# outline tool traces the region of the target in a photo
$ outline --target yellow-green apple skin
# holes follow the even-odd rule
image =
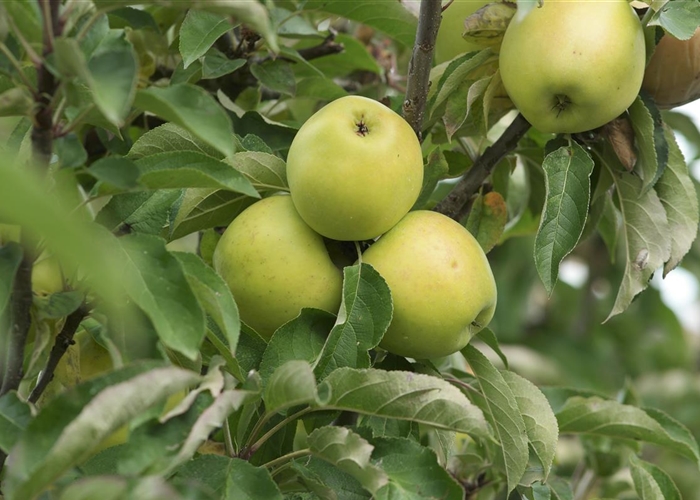
[[[463,53],[481,50],[485,47],[466,40],[462,37],[464,30],[464,20],[479,9],[490,2],[487,0],[454,0],[443,13],[436,41],[435,50],[435,63],[439,64],[452,59]]]
[[[413,130],[401,116],[379,102],[360,96],[346,96],[330,103],[313,115],[298,131],[289,150],[287,162],[287,176],[293,202],[302,219],[315,231],[328,238],[344,241],[372,239],[389,230],[408,212],[418,198],[423,182],[423,164],[420,144]]]
[[[303,307],[310,307],[336,313],[340,305],[342,285],[342,273],[333,263],[327,252],[322,236],[313,231],[302,219],[295,209],[291,197],[283,195],[264,199],[253,204],[236,217],[223,234],[213,254],[213,266],[227,283],[238,306],[241,319],[265,338],[269,339],[277,328],[297,316]]]
[[[500,51],[500,75],[507,93],[522,115],[536,128],[543,132],[560,133],[577,133],[600,127],[623,113],[633,102],[641,87],[645,65],[645,43],[641,23],[627,0],[546,0],[541,8],[536,7],[524,16],[516,14],[507,28]]]
[[[474,334],[489,323],[494,314],[497,298],[496,286],[489,262],[475,238],[461,225],[444,215],[430,211],[413,211],[363,253],[362,261],[371,265],[384,277],[391,291],[394,308],[393,318],[380,346],[392,353],[413,358],[432,358],[446,356],[463,348]]]

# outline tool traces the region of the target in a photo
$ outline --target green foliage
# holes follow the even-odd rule
[[[378,348],[393,316],[392,292],[380,273],[357,257],[373,242],[326,243],[343,274],[342,304],[336,312],[305,308],[266,341],[241,320],[233,294],[211,266],[212,253],[223,229],[244,209],[262,198],[287,192],[286,155],[298,128],[324,104],[349,94],[369,96],[400,112],[406,97],[410,58],[419,24],[407,1],[284,1],[272,2],[95,0],[91,2],[12,0],[0,4],[0,339],[0,496],[8,500],[104,498],[108,499],[504,499],[691,498],[699,491],[700,381],[696,367],[698,346],[649,281],[679,268],[700,276],[697,186],[676,137],[700,152],[700,131],[681,111],[662,111],[643,93],[617,123],[586,133],[557,137],[531,129],[506,150],[498,140],[516,113],[500,82],[496,46],[464,54],[432,68],[423,124],[424,183],[413,209],[437,208],[459,179],[477,174],[491,146],[503,153],[452,217],[469,229],[489,256],[499,290],[494,322],[460,352],[443,359],[405,359]],[[654,1],[645,18],[648,25],[686,40],[700,24],[696,2]],[[56,259],[58,290],[31,293],[26,271],[45,258]],[[104,359],[91,378],[80,369],[91,362],[77,338],[89,339]],[[586,269],[585,283],[573,283],[562,270],[573,263]],[[533,0],[518,0],[518,16],[537,6]],[[53,12],[60,17],[49,31],[44,25]],[[3,390],[11,375],[18,375],[17,387]]]

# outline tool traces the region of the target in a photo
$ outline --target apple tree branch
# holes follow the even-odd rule
[[[520,140],[531,127],[530,123],[519,113],[502,135],[477,158],[473,165],[451,191],[433,210],[458,220],[463,215],[463,208],[468,202],[472,195],[476,193],[496,165],[509,153],[514,150]]]
[[[434,48],[441,19],[441,0],[421,0],[416,38],[408,70],[406,95],[403,105],[403,116],[411,126],[420,140],[422,140],[422,125],[430,82],[430,73],[432,65]]]

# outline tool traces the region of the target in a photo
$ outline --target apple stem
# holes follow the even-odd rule
[[[514,120],[503,133],[496,142],[484,150],[480,157],[476,159],[473,165],[445,198],[433,209],[458,221],[468,213],[465,209],[471,196],[478,192],[482,185],[493,169],[505,156],[515,149],[519,141],[531,127],[530,123],[519,113]]]
[[[413,129],[419,139],[422,140],[422,126],[430,83],[430,71],[432,67],[433,54],[442,12],[441,0],[422,0],[420,8],[416,35],[416,39],[408,69],[406,95],[403,105],[403,116]]]

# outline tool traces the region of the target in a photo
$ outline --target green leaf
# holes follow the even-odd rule
[[[506,203],[502,195],[494,190],[483,195],[479,194],[474,201],[465,225],[466,229],[477,239],[484,253],[490,252],[500,241],[508,221],[508,215]]]
[[[224,155],[205,141],[186,129],[173,123],[167,123],[148,131],[139,138],[133,145],[127,156],[133,160],[161,153],[177,151],[191,151],[203,154],[216,159],[223,159]]]
[[[138,186],[139,169],[137,165],[127,158],[113,156],[99,159],[90,165],[86,172],[103,183],[121,190],[127,190],[132,189]],[[99,189],[103,190],[106,188],[102,187]]]
[[[442,118],[445,128],[448,140],[450,142],[452,137],[472,114],[475,107],[483,109],[483,96],[491,81],[492,76],[490,75],[475,81],[465,79],[459,87],[447,97],[446,108]]]
[[[203,60],[202,65],[202,79],[215,79],[231,73],[242,67],[247,63],[246,59],[230,59],[216,49],[213,48],[208,51]]]
[[[73,290],[71,291],[64,291],[52,294],[46,297],[35,297],[34,302],[39,318],[46,319],[59,319],[67,316],[78,309],[84,299],[85,295],[82,291]]]
[[[528,439],[544,469],[545,481],[551,470],[556,451],[558,439],[558,424],[555,415],[544,394],[532,383],[526,379],[510,371],[501,371],[501,374],[513,393],[524,422]]]
[[[12,451],[13,460],[8,466],[4,490],[8,498],[33,498],[69,469],[86,459],[101,442],[133,417],[164,400],[169,396],[198,382],[200,378],[198,374],[173,367],[161,367],[153,363],[142,363],[124,368],[81,384],[58,396],[42,409],[35,419],[31,421]]]
[[[315,363],[321,353],[329,333],[335,321],[335,315],[319,309],[303,308],[298,316],[280,327],[272,336],[266,348],[260,364],[259,373],[265,385],[276,369],[291,360],[301,360],[311,363]]]
[[[431,90],[431,95],[429,108],[432,115],[453,93],[458,92],[468,78],[470,73],[494,56],[492,50],[485,50],[478,52],[471,52],[459,57],[449,64],[439,79],[435,90]],[[465,99],[468,94],[464,94]]]
[[[119,233],[126,232],[135,232],[155,235],[159,235],[168,222],[168,218],[173,206],[181,197],[182,189],[169,190],[147,191],[114,195],[107,204],[96,216],[96,222],[103,225],[110,231]]]
[[[200,200],[193,209],[178,213],[178,217],[172,223],[170,239],[173,240],[192,233],[198,231],[215,227],[226,227],[237,215],[254,202],[255,198],[228,191],[196,190],[187,190],[185,194],[197,191],[195,194]]]
[[[613,194],[607,191],[604,196],[603,205],[603,212],[596,228],[603,240],[608,250],[611,262],[615,262],[617,254],[617,247],[622,225],[622,217],[620,212],[613,202]]]
[[[319,392],[330,392],[330,398],[320,407],[328,409],[346,410],[369,415],[411,421],[442,429],[466,433],[476,437],[489,439],[491,435],[482,411],[473,405],[460,391],[444,380],[431,376],[410,372],[363,369],[339,368],[331,373],[319,386]]]
[[[390,290],[385,281],[370,264],[360,264],[344,268],[343,296],[337,323],[330,332],[315,370],[317,376],[320,381],[338,367],[365,368],[370,367],[370,358],[367,352],[379,344],[391,321],[393,310]]]
[[[80,140],[75,133],[71,133],[62,137],[55,139],[53,144],[61,166],[61,168],[74,168],[79,167],[85,164],[88,158],[87,153]]]
[[[408,498],[415,499],[424,498],[452,500],[461,500],[465,498],[465,493],[463,489],[444,467],[439,464],[435,453],[432,449],[424,447],[412,440],[396,438],[380,438],[374,440],[375,449],[372,455],[373,462],[384,471],[389,478],[389,482],[379,490],[373,498],[380,500],[386,500],[400,498]]]
[[[39,3],[31,0],[8,0],[2,2],[0,9],[4,9],[7,16],[13,23],[24,38],[36,49],[42,46],[43,37],[42,20],[41,14],[39,8]],[[3,10],[0,10],[1,15]]]
[[[535,241],[535,263],[540,277],[550,296],[557,281],[560,262],[574,249],[582,234],[587,217],[590,198],[590,178],[595,163],[585,150],[572,140],[568,148],[562,147],[546,156],[542,166],[545,173],[546,201]]]
[[[179,48],[183,61],[184,68],[187,68],[190,64],[204,55],[220,37],[232,28],[227,17],[209,12],[194,9],[190,9],[182,23],[179,33]]]
[[[690,249],[696,237],[700,220],[698,209],[698,198],[694,182],[690,176],[688,167],[670,129],[666,128],[666,137],[670,150],[668,165],[663,174],[654,187],[665,210],[669,225],[669,232],[671,239],[671,254],[664,266],[664,277],[677,266]]]
[[[271,90],[288,95],[294,95],[296,91],[296,81],[290,63],[279,59],[275,60],[271,60],[256,64],[251,64],[250,69],[251,73],[259,80],[261,84]]]
[[[29,404],[18,397],[17,392],[11,391],[0,397],[0,449],[7,454],[17,441],[32,419],[31,410]]]
[[[186,129],[227,156],[232,155],[235,151],[232,126],[229,117],[218,103],[202,88],[187,84],[179,84],[164,88],[150,87],[139,91],[136,96],[135,106],[145,111],[151,112]]]
[[[199,455],[191,461],[186,463],[177,470],[176,477],[195,481],[205,485],[212,491],[217,493],[217,497],[226,500],[257,500],[263,498],[267,500],[282,500],[282,494],[267,470],[262,467],[255,467],[243,459],[226,457],[217,455]]]
[[[113,28],[123,29],[127,26],[134,30],[149,29],[157,33],[160,31],[158,26],[152,14],[148,11],[130,7],[124,7],[118,9],[112,10],[108,12],[110,24]]]
[[[651,98],[643,92],[628,109],[634,131],[638,153],[638,159],[634,168],[636,173],[642,178],[644,191],[654,186],[666,168],[669,156],[669,145],[666,141],[661,114]]]
[[[33,108],[34,102],[31,92],[25,86],[18,86],[0,93],[0,117],[19,116],[29,116]]]
[[[374,495],[378,492],[381,487],[388,483],[388,478],[385,472],[379,467],[371,463],[373,446],[359,435],[344,427],[321,427],[309,434],[307,438],[309,447],[313,455],[329,462],[358,480],[363,487]]]
[[[279,52],[279,48],[275,28],[272,24],[268,9],[261,2],[217,0],[194,0],[191,6],[207,11],[225,15],[230,15],[234,17],[239,21],[247,25],[250,29],[259,34],[265,39],[271,51],[275,53]]]
[[[319,10],[335,14],[354,21],[365,24],[382,32],[407,47],[412,47],[415,39],[417,20],[405,7],[398,2],[386,1],[360,0],[349,2],[342,0],[308,0],[303,5],[304,10]]]
[[[295,96],[298,97],[310,97],[321,100],[331,101],[348,95],[348,92],[339,85],[327,78],[318,76],[311,76],[303,79],[297,82]]]
[[[131,298],[146,314],[151,320],[162,342],[168,347],[183,354],[190,359],[195,359],[199,353],[199,348],[205,334],[205,316],[178,260],[166,250],[164,241],[153,236],[138,234],[133,234],[119,238],[121,263],[124,287]]]
[[[230,190],[258,198],[259,195],[248,179],[243,176],[240,172],[226,163],[212,158],[204,154],[192,151],[172,151],[150,155],[136,161],[140,171],[139,184],[151,189],[186,188],[210,188]]]
[[[648,411],[632,406],[596,397],[582,397],[576,396],[568,399],[564,405],[556,414],[559,425],[560,433],[580,433],[607,436],[618,439],[640,440],[659,445],[686,456],[695,462],[700,464],[700,454],[697,443],[688,430],[659,411]]]
[[[424,208],[430,199],[438,183],[442,178],[446,177],[449,171],[449,167],[443,151],[439,148],[435,148],[428,155],[424,168],[423,184],[418,198],[411,210],[415,210]]]
[[[324,460],[313,457],[307,457],[302,459],[296,459],[292,461],[292,470],[296,473],[299,480],[307,489],[317,496],[319,500],[366,500],[370,498],[370,494],[361,485],[356,479],[339,468]]]
[[[96,498],[103,500],[118,500],[121,498],[127,498],[129,486],[126,478],[113,476],[103,476],[85,477],[69,483],[67,487],[61,491],[61,495],[58,500],[88,500]]]
[[[486,410],[501,446],[508,486],[508,491],[512,491],[517,485],[524,473],[528,462],[528,437],[525,424],[515,396],[503,376],[484,355],[471,345],[467,345],[462,351],[477,379],[485,400]]]
[[[671,241],[669,226],[664,207],[654,189],[644,191],[641,181],[637,176],[623,172],[612,172],[623,224],[625,254],[627,259],[624,275],[612,310],[608,318],[625,311],[635,296],[646,288],[653,273],[671,257]]]
[[[691,38],[700,24],[700,3],[693,1],[670,1],[665,3],[659,10],[655,12],[648,23],[651,26],[661,26],[666,31],[679,40],[687,40]]]
[[[180,263],[193,291],[204,310],[215,322],[225,337],[230,350],[231,355],[235,355],[235,350],[238,343],[240,331],[240,320],[237,306],[229,288],[222,278],[210,267],[205,264],[202,259],[193,254],[181,252],[172,253]]]
[[[286,165],[284,161],[278,157],[269,153],[254,151],[238,152],[225,160],[229,164],[246,176],[255,188],[260,191],[277,191],[281,190],[288,191],[288,184],[286,174]]]
[[[291,360],[278,367],[271,376],[264,390],[263,396],[266,412],[271,413],[278,412],[287,408],[298,405],[319,402],[313,370],[308,362],[301,360]]]
[[[133,103],[138,79],[138,62],[137,57],[132,46],[119,30],[113,30],[111,35],[105,38],[96,49],[92,56],[86,64],[90,75],[88,83],[97,107],[110,122],[119,127],[123,126]]]
[[[635,489],[639,496],[640,500],[681,500],[682,497],[675,484],[669,475],[657,466],[639,459],[635,455],[630,455],[630,469]]]

